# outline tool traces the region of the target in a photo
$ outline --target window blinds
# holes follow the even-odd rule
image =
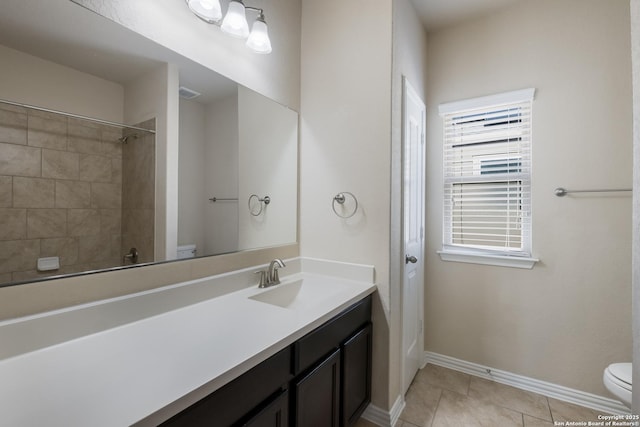
[[[444,248],[462,247],[504,252],[514,255],[530,256],[531,248],[531,124],[533,91],[530,98],[513,102],[458,110],[448,107],[443,115],[444,123]]]

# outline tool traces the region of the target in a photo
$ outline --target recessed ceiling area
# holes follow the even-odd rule
[[[487,14],[495,10],[523,0],[411,0],[427,32],[432,32],[463,21],[469,19]]]

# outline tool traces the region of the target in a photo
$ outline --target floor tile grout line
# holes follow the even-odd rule
[[[408,427],[433,427],[438,424],[435,423],[436,416],[442,412],[443,396],[445,392],[465,398],[470,398],[471,387],[475,377],[465,373],[465,384],[460,381],[463,378],[448,378],[448,382],[453,387],[443,386],[443,381],[447,378],[437,375],[433,378],[440,382],[433,383],[430,381],[431,375],[421,377],[420,383],[430,388],[439,388],[439,393],[434,405],[432,406],[433,410],[432,415],[430,420],[425,420],[423,425],[415,426],[409,422],[402,420],[399,426]],[[510,399],[503,401],[499,399],[503,391],[498,389],[491,395],[499,400],[493,401],[491,397],[485,403],[498,408],[502,408],[509,411],[514,415],[520,412],[521,418],[521,425],[526,427],[527,421],[524,417],[527,416],[531,422],[539,422],[548,425],[554,425],[555,421],[555,414],[550,402],[552,398],[543,394],[529,391],[523,390],[527,395],[531,394],[536,396],[535,400],[531,402],[528,396],[522,396],[522,402],[528,402],[527,409],[529,404],[535,404],[535,410],[530,414],[519,409],[515,409],[505,405]],[[505,387],[512,388],[510,385],[500,383],[492,379],[488,379],[489,382]],[[512,403],[517,407],[521,407],[519,401],[513,401]],[[478,391],[482,392],[483,388],[476,390],[474,385],[474,396]],[[545,402],[547,406],[547,411],[542,410]],[[418,382],[415,378],[412,382],[412,386]],[[485,400],[477,396],[473,399]],[[562,410],[558,414],[562,419]],[[483,390],[488,393],[491,389]],[[541,401],[536,399],[543,396]],[[449,372],[450,369],[442,367]],[[461,390],[464,386],[465,390]],[[581,405],[576,406],[581,407]]]
[[[427,427],[432,427],[434,423],[436,416],[438,410],[442,399],[443,391],[444,390],[440,389],[440,395],[439,393],[438,401],[433,412],[433,414],[430,421],[429,426],[424,426]]]
[[[490,400],[492,399],[486,400],[471,396],[469,393],[466,397],[473,399],[479,400],[492,405],[496,407],[508,410],[514,412],[520,413],[524,416],[525,415],[541,420],[549,422],[549,421],[553,422],[553,418],[550,416],[551,420],[545,419],[537,415],[533,415],[525,412],[521,410],[513,408],[497,402]],[[548,401],[548,397],[540,394],[539,393],[529,392],[544,398],[547,403],[547,408],[550,413],[550,405]],[[511,387],[512,386],[501,384],[494,380],[486,380],[492,382],[501,386]]]
[[[553,415],[553,411],[551,409],[550,401],[548,396],[545,396],[547,403],[549,411],[549,412],[551,419],[551,423],[554,424],[555,424],[555,421]]]
[[[545,395],[538,393],[530,391],[518,389],[516,387],[516,390],[522,391],[528,394],[532,394],[544,398],[546,403],[549,414],[550,419],[546,419],[538,414],[533,414],[524,412],[518,409],[512,408],[496,402],[490,401],[490,403],[496,406],[516,412],[520,412],[524,415],[544,421],[553,423],[554,420],[549,401],[549,397]],[[495,381],[494,379],[486,379],[478,377],[471,376],[472,380],[474,378],[489,381],[496,384],[500,386],[509,387],[513,387],[513,386]]]

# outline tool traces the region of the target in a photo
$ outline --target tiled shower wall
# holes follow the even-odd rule
[[[49,275],[57,275],[122,265],[122,163],[123,144],[118,140],[122,135],[121,129],[84,120],[0,103],[0,283],[28,280]],[[36,271],[37,258],[59,256],[61,269],[45,273]]]
[[[131,248],[135,248],[138,252],[138,263],[142,263],[154,261],[155,185],[155,135],[133,130],[125,130],[125,135],[129,135],[128,142],[122,146],[122,174],[123,178],[122,193],[122,254],[128,253]],[[155,130],[155,120],[152,119],[135,126],[146,129]]]

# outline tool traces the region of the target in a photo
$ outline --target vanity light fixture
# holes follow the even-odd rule
[[[247,39],[246,44],[249,48],[258,53],[267,54],[271,52],[272,48],[268,33],[268,29],[262,9],[245,6],[242,0],[230,0],[226,14],[223,20],[219,0],[186,0],[191,11],[199,18],[208,23],[213,24],[220,25],[222,31],[234,37]],[[254,22],[250,32],[246,16],[246,10],[257,12],[258,16]]]
[[[246,17],[246,9],[241,0],[233,0],[229,2],[227,13],[221,25],[221,30],[226,33],[234,37],[241,38],[247,38],[249,35],[249,29]]]
[[[268,34],[268,29],[264,17],[264,15],[261,10],[258,18],[254,21],[251,32],[247,40],[246,45],[258,53],[269,54],[272,50],[271,43]]]
[[[222,13],[221,6],[219,0],[186,0],[189,8],[194,14],[206,22],[211,23],[215,23],[219,21],[222,17]]]

